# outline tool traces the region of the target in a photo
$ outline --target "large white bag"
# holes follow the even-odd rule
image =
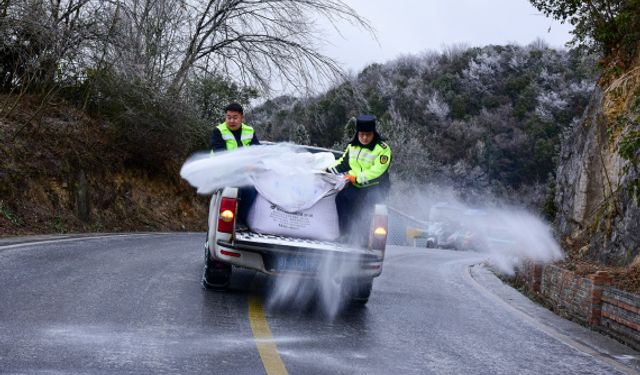
[[[313,154],[306,152],[288,155],[283,153],[282,159],[269,159],[264,161],[261,170],[251,176],[251,183],[263,197],[288,212],[298,212],[311,207],[319,200],[325,196],[340,190],[344,187],[345,181],[342,177],[321,172],[320,165],[328,166],[335,159],[330,152]]]
[[[262,195],[258,193],[247,218],[247,223],[251,230],[258,233],[319,240],[331,241],[336,239],[339,235],[338,219],[335,199],[337,191],[321,198],[311,207],[295,212],[288,212],[277,205],[270,202]]]

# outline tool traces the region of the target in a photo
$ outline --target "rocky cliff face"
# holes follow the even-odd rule
[[[579,258],[595,259],[606,264],[623,265],[630,264],[640,252],[640,210],[638,206],[639,155],[637,146],[632,147],[631,158],[621,156],[621,145],[637,139],[640,120],[640,55],[631,68],[612,79],[602,80],[595,92],[582,120],[565,135],[560,156],[556,185],[556,203],[558,210],[556,225],[559,233],[570,254]]]

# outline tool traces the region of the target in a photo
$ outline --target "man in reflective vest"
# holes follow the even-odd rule
[[[341,235],[355,234],[358,240],[368,236],[368,228],[375,203],[383,203],[387,199],[390,187],[390,183],[388,171],[391,161],[391,149],[382,139],[375,127],[377,119],[371,115],[361,115],[356,118],[356,133],[353,139],[347,146],[341,158],[336,161],[329,171],[333,173],[345,173],[343,177],[351,183],[340,192],[336,198]]]
[[[251,145],[259,145],[260,143],[252,127],[244,123],[243,107],[237,103],[232,103],[225,107],[225,121],[214,128],[211,138],[210,145],[212,151],[229,151],[237,149],[239,147],[243,147]]]
[[[212,154],[216,152],[237,150],[240,147],[247,147],[251,145],[261,145],[252,127],[244,123],[243,107],[238,103],[232,102],[224,108],[225,114],[225,121],[214,128],[211,137],[210,146]],[[238,207],[238,218],[241,223],[246,225],[246,219],[249,210],[257,194],[256,189],[252,186],[248,186],[239,188],[239,195],[240,201]]]

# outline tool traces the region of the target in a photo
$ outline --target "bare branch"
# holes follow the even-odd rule
[[[335,26],[337,21],[348,21],[372,31],[367,22],[341,1],[337,0],[246,0],[214,1],[199,2],[194,10],[197,21],[193,28],[188,46],[184,52],[181,63],[171,83],[172,91],[179,92],[187,76],[198,61],[211,57],[225,68],[226,73],[241,80],[247,84],[259,85],[265,92],[270,90],[275,74],[283,81],[298,87],[309,87],[314,77],[321,79],[343,75],[340,66],[333,60],[318,53],[315,20],[317,16],[326,19]]]

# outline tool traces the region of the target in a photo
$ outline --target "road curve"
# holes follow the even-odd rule
[[[371,299],[366,307],[346,306],[330,317],[315,300],[272,300],[275,280],[246,270],[235,270],[231,290],[221,294],[200,288],[203,234],[157,234],[143,235],[92,237],[0,246],[0,373],[131,374],[260,374],[266,372],[300,374],[462,374],[515,374],[600,374],[633,373],[637,353],[601,338],[590,341],[594,334],[545,313],[476,265],[481,260],[476,254],[438,250],[389,247],[382,276],[375,281]],[[259,347],[269,343],[282,367],[271,367]],[[266,329],[263,338],[256,335],[256,326]]]

